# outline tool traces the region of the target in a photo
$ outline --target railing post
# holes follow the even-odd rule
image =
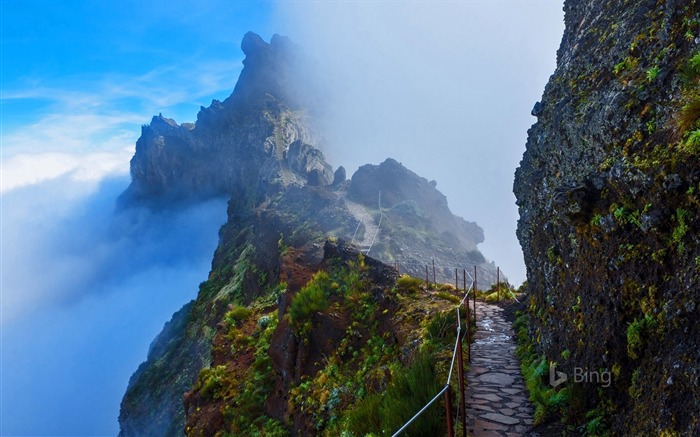
[[[466,334],[468,349],[468,361],[471,362],[471,315],[470,300],[468,294],[465,301],[466,305]],[[466,284],[466,269],[463,269],[463,282],[465,293],[467,289]],[[474,291],[472,288],[472,294]]]
[[[476,301],[476,293],[478,289],[477,274],[477,267],[475,264],[474,269],[474,293],[473,297],[474,311],[474,323],[476,327],[477,322]]]
[[[436,274],[435,263],[434,259],[432,259],[432,263],[433,277],[433,285],[434,283],[436,287],[437,286],[436,279]]]
[[[458,282],[458,270],[459,269],[455,268],[455,287],[456,291],[459,291]]]
[[[467,307],[466,316],[467,323],[466,324],[466,336],[468,348],[468,360],[471,364],[471,324],[470,305],[469,300],[467,297],[466,303]]]
[[[451,389],[449,386],[445,392],[445,401],[447,429],[447,437],[454,437],[453,421],[452,414],[452,408]]]
[[[426,285],[426,289],[429,288],[429,278],[428,271],[428,267],[426,264],[425,269],[425,275],[426,275],[425,279]]]
[[[457,349],[458,357],[458,376],[459,380],[460,400],[460,411],[462,426],[462,430],[463,437],[466,437],[466,430],[467,424],[466,424],[465,387],[463,358],[462,341],[463,335],[464,334],[460,333],[460,339],[458,339]],[[469,328],[467,325],[467,332],[469,332]]]
[[[466,294],[467,291],[466,282],[466,269],[463,269],[463,286]],[[469,306],[468,297],[467,300],[467,309]]]
[[[500,284],[500,269],[501,268],[497,267],[497,296],[499,303],[501,299]]]

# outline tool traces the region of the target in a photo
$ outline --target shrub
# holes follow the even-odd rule
[[[677,125],[680,133],[682,134],[696,127],[697,122],[700,117],[700,99],[694,99],[684,105],[681,110]]]
[[[683,67],[681,72],[681,76],[683,83],[687,86],[691,86],[695,84],[700,76],[700,51],[693,55]]]
[[[200,371],[198,382],[199,393],[202,398],[209,399],[217,399],[221,397],[221,392],[226,384],[227,371],[226,366],[221,365],[213,368],[205,368]]]
[[[234,305],[225,315],[225,321],[231,326],[239,326],[240,323],[248,318],[252,314],[252,310],[246,307],[238,305]]]
[[[402,369],[394,375],[392,381],[385,392],[369,396],[361,401],[349,412],[347,417],[348,431],[357,436],[364,436],[370,433],[377,435],[388,435],[396,431],[433,398],[442,388],[436,374],[434,358],[425,353],[419,355],[407,369]],[[412,423],[402,435],[409,436],[445,435],[445,426],[439,403],[435,403]]]
[[[659,66],[655,66],[650,68],[646,71],[646,76],[648,81],[651,82],[655,80],[658,75],[660,71]]]
[[[629,358],[636,359],[640,357],[646,343],[646,339],[652,332],[656,325],[656,320],[647,314],[643,319],[636,319],[628,325],[627,332],[627,351]]]
[[[426,327],[429,338],[434,341],[437,340],[443,340],[448,339],[452,336],[456,335],[456,311],[453,310],[449,310],[438,314],[430,320]]]
[[[448,301],[457,305],[461,302],[462,298],[460,297],[445,291],[440,291],[435,294],[435,295],[440,298]]]
[[[397,281],[397,291],[405,293],[416,293],[420,291],[420,287],[423,282],[421,279],[409,276],[404,273]]]
[[[309,283],[300,290],[293,298],[290,306],[289,315],[291,323],[297,334],[305,334],[311,327],[311,317],[314,313],[324,311],[328,308],[329,304],[328,295],[331,284],[330,278],[326,272],[320,271],[314,275]]]
[[[683,146],[686,151],[692,153],[697,153],[700,149],[700,129],[690,132]]]
[[[512,300],[516,298],[514,293],[511,287],[506,284],[501,284],[500,293],[496,285],[492,286],[487,292],[487,294],[485,297],[485,302],[492,303],[504,300]]]

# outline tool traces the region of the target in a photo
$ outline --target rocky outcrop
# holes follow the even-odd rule
[[[243,39],[242,45],[246,58],[239,80],[231,96],[223,102],[214,100],[208,108],[201,107],[196,123],[179,125],[173,120],[160,115],[153,118],[150,124],[143,126],[131,164],[132,183],[122,198],[123,204],[135,201],[171,205],[177,201],[198,200],[211,196],[234,196],[246,198],[253,204],[282,187],[292,184],[305,184],[309,178],[318,185],[330,184],[333,172],[317,148],[320,140],[301,98],[288,91],[298,88],[291,85],[297,77],[294,68],[301,55],[288,39],[275,35],[268,45],[256,34],[248,33]]]
[[[614,433],[622,435],[699,435],[700,423],[688,412],[700,409],[700,333],[698,326],[700,290],[698,231],[700,212],[698,157],[698,85],[700,74],[700,7],[695,1],[569,1],[564,2],[566,30],[557,57],[557,67],[533,113],[539,120],[529,131],[526,151],[515,178],[514,190],[520,213],[518,236],[524,251],[529,286],[531,331],[544,356],[559,363],[559,369],[572,375],[574,368],[611,371],[614,381],[607,387],[591,383],[577,385],[580,407],[595,412]]]
[[[347,190],[347,197],[382,217],[383,224],[378,228],[381,238],[375,240],[370,254],[388,262],[396,260],[404,271],[418,277],[425,277],[424,266],[434,258],[439,269],[437,273],[441,282],[454,282],[454,268],[477,266],[481,289],[496,283],[496,265],[487,262],[476,247],[484,240],[483,230],[475,223],[454,215],[449,209],[446,197],[432,183],[409,170],[396,160],[389,158],[378,165],[367,164],[361,167],[353,175]],[[505,275],[501,280],[506,281]]]
[[[483,231],[475,222],[467,222],[463,218],[453,215],[448,207],[447,198],[426,179],[419,176],[406,168],[394,159],[389,158],[377,166],[369,164],[360,167],[352,177],[348,192],[350,198],[367,206],[376,207],[381,197],[381,204],[383,208],[391,209],[402,203],[409,202],[420,206],[421,212],[437,231],[442,234],[447,234],[457,240],[459,245],[470,250],[475,250],[477,245],[485,240]]]

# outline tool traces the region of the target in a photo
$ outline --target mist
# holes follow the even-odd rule
[[[160,212],[139,208],[115,210],[116,200],[130,182],[126,176],[108,177],[97,183],[78,180],[67,175],[3,193],[2,288],[2,399],[0,433],[5,436],[18,435],[117,435],[120,401],[132,373],[146,357],[149,345],[175,311],[197,295],[199,283],[206,279],[218,238],[218,229],[226,219],[226,199],[216,199],[186,208]]]
[[[512,188],[515,170],[524,152],[528,129],[536,120],[530,114],[556,64],[556,52],[563,30],[563,1],[487,1],[479,2],[279,2],[277,10],[278,29],[297,43],[314,59],[317,77],[311,83],[323,83],[325,106],[324,119],[327,142],[324,151],[334,166],[344,165],[350,175],[358,166],[368,163],[376,164],[391,156],[423,177],[436,180],[454,213],[479,224],[485,231],[486,241],[479,246],[483,253],[503,269],[512,283],[519,284],[525,279],[524,261],[515,233],[518,215]]]

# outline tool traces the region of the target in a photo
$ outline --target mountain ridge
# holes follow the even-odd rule
[[[365,166],[346,181],[343,167],[336,170],[325,161],[323,136],[316,127],[312,96],[300,95],[294,81],[305,69],[296,67],[299,51],[287,38],[275,36],[268,45],[257,35],[248,32],[241,43],[246,56],[240,78],[230,97],[200,110],[195,124],[179,124],[159,114],[142,130],[131,165],[132,183],[121,199],[125,207],[143,205],[158,208],[218,195],[230,196],[227,223],[219,230],[219,242],[208,278],[200,286],[197,298],[183,307],[152,344],[147,360],[131,378],[120,407],[120,436],[159,436],[180,433],[196,411],[185,410],[182,396],[205,378],[222,340],[219,335],[232,308],[278,307],[281,319],[304,284],[286,288],[296,268],[285,269],[285,253],[299,253],[306,266],[317,266],[324,257],[324,243],[328,237],[350,240],[366,232],[363,220],[374,220],[378,231],[366,262],[374,266],[371,256],[401,263],[401,270],[423,278],[425,266],[432,258],[446,262],[436,270],[437,282],[453,282],[455,266],[477,266],[481,285],[495,283],[495,264],[487,262],[476,246],[485,238],[480,227],[450,213],[445,197],[430,183],[391,158],[376,166]],[[359,219],[345,200],[353,198],[364,213]],[[300,341],[298,334],[286,333],[288,344]],[[374,202],[379,191],[384,193],[386,206]],[[383,292],[366,295],[381,301]],[[317,367],[300,367],[312,371]]]

